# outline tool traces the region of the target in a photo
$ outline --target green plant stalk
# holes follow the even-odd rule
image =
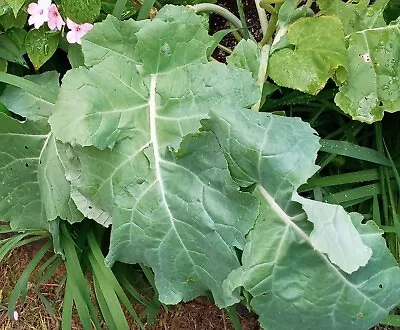
[[[0,81],[14,86],[23,89],[34,96],[47,102],[53,104],[56,102],[58,95],[51,90],[43,87],[33,82],[18,76],[2,72],[0,72]]]
[[[268,60],[269,60],[270,46],[268,45],[264,45],[261,50],[260,55],[260,62],[257,80],[255,84],[261,88],[261,92],[267,78]],[[259,100],[252,106],[252,110],[257,111],[259,112],[261,99],[260,100]]]
[[[117,0],[112,13],[116,18],[120,19],[122,18],[122,14],[125,8],[125,7],[127,0]]]
[[[269,22],[269,21],[265,11],[260,5],[260,0],[254,0],[256,7],[261,27],[261,29],[264,36],[267,31]]]
[[[263,37],[263,38],[260,43],[261,45],[272,44],[272,37],[276,29],[278,20],[278,16],[279,10],[282,5],[282,3],[278,3],[275,5],[274,12],[271,12],[271,16],[269,22],[268,28],[267,31]]]
[[[243,329],[236,310],[236,305],[234,305],[229,307],[228,307],[225,309],[233,325],[235,330],[241,330]]]
[[[242,0],[236,0],[238,11],[240,19],[243,29],[243,34],[245,39],[249,39],[249,32],[247,24]]]
[[[212,12],[219,15],[224,18],[236,28],[238,29],[243,37],[246,38],[244,31],[244,28],[240,19],[238,18],[228,10],[224,8],[221,6],[209,3],[202,3],[191,6],[187,6],[193,9],[197,12]],[[254,38],[249,32],[249,37],[254,40]]]

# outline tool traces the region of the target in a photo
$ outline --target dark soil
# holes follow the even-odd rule
[[[254,37],[258,41],[262,40],[262,35],[261,28],[258,17],[257,11],[254,0],[243,0],[243,4],[247,23],[249,31]],[[225,19],[220,16],[211,13],[210,18],[210,34],[214,34],[216,32],[221,30],[230,28]],[[235,0],[219,0],[217,4],[226,8],[239,17],[237,8],[237,4]],[[221,44],[232,50],[237,45],[237,40],[231,35],[233,34],[229,34],[222,40]],[[214,52],[212,56],[216,59],[221,62],[225,62],[226,57],[228,54],[224,51],[217,48]]]

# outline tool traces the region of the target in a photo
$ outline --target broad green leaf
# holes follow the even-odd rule
[[[341,207],[308,200],[292,193],[316,171],[314,163],[318,147],[318,139],[310,127],[297,119],[225,108],[212,111],[209,119],[204,122],[204,128],[214,132],[224,151],[232,175],[243,187],[256,183],[255,194],[261,202],[260,213],[255,226],[247,237],[247,243],[242,256],[242,266],[230,274],[224,285],[227,294],[240,291],[241,286],[252,295],[250,303],[255,312],[260,315],[261,325],[266,329],[367,329],[377,323],[400,300],[400,271],[386,247],[380,231],[372,222],[362,226],[360,214],[347,214]],[[372,250],[374,254],[365,266],[365,253],[369,257]],[[321,252],[326,246],[330,251]]]
[[[85,55],[85,64],[88,66],[92,66],[102,61],[108,57],[112,56],[117,58],[121,61],[131,61],[134,63],[138,63],[137,53],[135,55],[135,49],[137,42],[136,34],[147,21],[139,21],[131,20],[121,21],[113,16],[109,15],[103,22],[95,24],[95,28],[87,33],[82,40],[82,50]]]
[[[8,85],[4,91],[0,96],[0,101],[11,111],[30,120],[43,120],[48,118],[52,113],[54,109],[54,105],[44,100],[39,98],[20,88]],[[26,76],[23,78],[34,82],[45,88],[58,93],[59,89],[59,73],[52,71],[37,75]]]
[[[248,241],[242,257],[242,267],[232,273],[224,284],[228,293],[242,285],[252,296],[251,306],[260,317],[261,326],[266,329],[327,329],[347,329],[362,330],[371,328],[375,325],[396,306],[400,298],[400,270],[385,244],[382,233],[371,220],[366,224],[360,224],[362,218],[356,214],[351,214],[354,225],[361,235],[363,242],[373,250],[372,258],[365,267],[350,275],[339,270],[321,255],[317,255],[302,233],[311,231],[309,224],[303,220],[296,221],[297,227],[288,227],[277,217],[271,215],[268,209],[269,205],[264,205],[254,228],[248,236]]]
[[[297,188],[306,181],[319,168],[314,164],[319,147],[318,138],[309,126],[298,119],[232,109],[224,107],[214,111],[209,120],[205,120],[205,127],[214,132],[224,150],[232,175],[241,186],[257,185],[256,189],[260,197],[268,207],[271,217],[279,219],[288,228],[296,229],[297,220],[304,218],[315,224],[312,232],[301,232],[302,237],[307,240],[314,249],[315,257],[323,256],[338,266],[347,273],[352,273],[366,264],[371,256],[372,251],[363,244],[351,221],[350,217],[341,207],[308,200],[297,195]]]
[[[342,83],[345,76],[343,73],[347,67],[347,55],[345,46],[344,37],[340,21],[334,17],[322,17],[312,17],[299,19],[289,27],[286,37],[287,42],[292,46],[283,48],[276,51],[271,55],[268,66],[269,76],[279,85],[295,89],[312,94],[318,93],[325,85],[329,78],[333,78]]]
[[[228,65],[234,66],[240,68],[247,70],[252,74],[254,80],[257,80],[260,64],[260,54],[261,50],[255,42],[250,39],[242,39],[239,43],[234,49],[232,54],[226,58]]]
[[[317,0],[318,5],[322,13],[328,15],[333,15],[339,17],[342,22],[345,34],[348,35],[354,32],[366,29],[385,26],[386,24],[383,18],[383,11],[390,0],[376,0],[371,6],[369,0],[351,1],[345,2],[341,0]]]
[[[86,1],[78,0],[61,0],[62,9],[66,17],[67,17],[77,24],[92,23],[96,20],[100,13],[101,5],[101,0],[84,0]]]
[[[47,220],[55,219],[57,215],[69,220],[69,214],[73,214],[74,218],[83,218],[74,211],[74,207],[71,203],[67,206],[61,204],[70,199],[68,190],[69,184],[64,175],[60,175],[60,165],[55,158],[57,154],[49,142],[52,136],[48,124],[43,121],[33,122],[29,121],[22,123],[0,112],[0,138],[2,142],[0,149],[0,217],[10,222],[13,228],[22,230],[35,229],[39,228],[49,230]],[[52,212],[51,208],[53,203],[58,204],[53,207],[64,212]],[[61,199],[61,191],[66,193]]]
[[[162,9],[153,21],[146,21],[136,34],[137,40],[134,54],[126,53],[131,48],[122,46],[115,56],[103,53],[102,60],[90,68],[82,67],[72,70],[64,76],[55,114],[49,118],[56,137],[73,145],[72,166],[67,166],[67,177],[86,204],[112,218],[111,247],[106,261],[110,266],[117,260],[128,263],[140,262],[152,267],[161,301],[170,304],[188,300],[211,291],[218,306],[231,305],[237,298],[222,293],[222,282],[238,264],[235,247],[242,248],[246,234],[256,220],[258,203],[252,195],[241,192],[230,176],[223,154],[213,134],[209,133],[193,134],[201,127],[200,120],[207,117],[209,110],[220,105],[249,107],[260,97],[249,72],[217,63],[209,63],[206,55],[210,41],[203,18],[197,16],[192,10],[167,6]],[[103,31],[113,19],[109,19],[105,23],[96,25],[91,32],[94,36],[98,27]],[[127,55],[128,60],[121,60],[121,54]],[[121,28],[122,24],[117,23],[113,27]],[[185,26],[181,22],[191,22]]]
[[[39,157],[38,180],[40,187],[42,200],[44,204],[48,222],[59,217],[70,222],[71,223],[83,220],[83,216],[78,210],[71,196],[71,188],[69,183],[66,179],[64,166],[61,160],[61,155],[64,151],[64,147],[61,143],[56,141],[53,134],[50,133],[43,146],[43,148]]]
[[[138,41],[134,50],[142,64],[137,66],[132,61],[122,60],[120,56],[107,56],[100,62],[89,69],[82,67],[71,70],[65,75],[55,113],[49,119],[56,138],[73,145],[94,146],[100,149],[112,148],[117,141],[134,135],[136,131],[149,131],[149,100],[152,87],[151,83],[155,84],[157,97],[156,102],[159,114],[157,118],[160,137],[160,147],[171,146],[177,148],[183,136],[197,130],[200,126],[199,120],[206,117],[210,108],[223,100],[230,104],[239,104],[244,107],[251,106],[259,98],[259,93],[255,90],[249,73],[235,68],[229,68],[219,63],[208,63],[206,53],[210,40],[202,18],[198,18],[194,12],[183,8],[167,6],[160,11],[157,19],[150,21],[136,34]],[[183,27],[181,19],[190,20],[191,25]],[[94,34],[99,26],[102,32],[104,25],[96,24],[93,30]],[[178,38],[174,32],[181,31]],[[131,48],[121,47],[125,51]]]
[[[25,44],[27,53],[29,58],[34,66],[35,70],[37,70],[45,63],[50,59],[57,49],[59,40],[59,33],[55,32],[49,31],[47,27],[43,26],[38,29],[32,29],[27,33]]]
[[[13,27],[22,28],[23,28],[26,23],[27,19],[27,12],[24,10],[20,10],[16,18],[11,8],[7,5],[7,6],[4,10],[2,15],[0,12],[0,25],[3,26],[3,27],[5,31]],[[0,6],[0,10],[1,12],[1,8]]]
[[[400,67],[399,63],[400,45],[400,24],[396,24],[384,27],[360,31],[350,35],[349,40],[348,52],[349,62],[349,75],[347,81],[340,87],[339,92],[335,98],[336,104],[346,113],[350,114],[352,118],[364,122],[371,123],[382,119],[385,111],[390,112],[395,112],[400,110]]]
[[[84,65],[84,58],[81,47],[79,44],[70,44],[68,50],[68,59],[70,63],[72,68],[76,68]]]
[[[12,28],[8,30],[3,34],[0,34],[0,58],[4,59],[8,61],[23,65],[27,67],[27,65],[23,57],[26,52],[25,47],[25,38],[27,33],[23,29],[17,28]]]
[[[0,155],[0,218],[6,220],[11,224],[12,228],[24,230],[31,229],[47,229],[47,220],[40,194],[40,189],[37,176],[40,154],[49,132],[49,128],[47,124],[43,122],[30,122],[22,123],[5,115],[0,112],[0,140],[1,138]]]
[[[18,14],[23,5],[24,5],[25,1],[26,0],[5,0],[12,9],[15,17],[17,17]]]
[[[182,300],[187,301],[210,290],[219,306],[226,306],[233,303],[235,299],[229,295],[224,295],[222,291],[222,282],[238,263],[233,246],[243,247],[245,233],[251,228],[257,214],[257,202],[251,195],[239,192],[238,187],[230,178],[226,163],[218,143],[213,135],[208,133],[186,137],[178,152],[157,150],[157,141],[151,141],[147,135],[139,134],[131,139],[126,139],[118,143],[112,151],[108,150],[101,151],[94,148],[75,148],[82,168],[78,188],[82,195],[90,197],[94,205],[99,205],[112,214],[113,222],[110,251],[106,262],[110,264],[117,260],[128,263],[142,262],[152,267],[161,301],[170,304],[174,304]],[[157,139],[156,132],[151,131],[151,138]]]

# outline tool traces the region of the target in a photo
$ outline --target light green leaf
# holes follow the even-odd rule
[[[0,149],[0,176],[1,180],[0,191],[0,217],[10,222],[13,228],[22,230],[35,229],[49,229],[48,220],[56,219],[57,215],[67,219],[69,212],[75,216],[82,219],[74,210],[73,204],[69,204],[69,209],[60,204],[69,200],[68,182],[60,170],[60,165],[55,158],[57,155],[49,142],[51,137],[49,125],[43,121],[33,122],[29,121],[22,123],[0,112],[0,138],[2,142]],[[56,212],[47,207],[56,202],[55,208],[64,212]],[[65,196],[61,196],[61,192],[65,192]],[[56,191],[53,190],[56,185]]]
[[[92,205],[102,206],[105,211],[112,213],[113,222],[110,251],[106,261],[110,264],[118,260],[128,263],[142,262],[152,267],[155,274],[156,283],[162,302],[170,304],[174,304],[182,300],[187,301],[210,290],[219,306],[226,306],[233,303],[236,299],[222,293],[222,282],[233,269],[239,265],[233,247],[243,247],[245,233],[251,228],[257,214],[257,202],[251,195],[239,192],[238,187],[231,179],[221,150],[214,136],[208,133],[186,137],[178,152],[156,150],[157,143],[140,134],[130,139],[126,139],[118,143],[112,151],[108,150],[101,151],[94,148],[75,148],[82,169],[78,182],[78,191],[92,200]],[[156,139],[155,132],[151,132],[152,139]],[[214,267],[218,261],[218,268]]]
[[[101,0],[61,0],[62,9],[66,17],[67,17],[77,24],[92,23],[96,20],[100,13],[101,7]]]
[[[25,44],[27,53],[29,58],[34,66],[35,70],[37,70],[45,63],[50,59],[57,49],[59,40],[59,33],[49,31],[47,27],[43,26],[38,29],[32,29],[27,33]]]
[[[136,131],[149,131],[149,102],[152,78],[156,88],[156,103],[159,114],[157,119],[160,130],[160,148],[170,146],[177,148],[183,136],[197,130],[200,126],[199,120],[206,117],[210,108],[222,101],[247,107],[256,102],[260,95],[254,87],[249,73],[235,68],[229,68],[219,63],[208,63],[206,54],[210,39],[206,30],[203,19],[199,19],[194,12],[180,7],[166,6],[159,13],[160,19],[149,21],[137,34],[138,41],[134,51],[142,57],[138,60],[144,64],[136,66],[132,61],[122,61],[120,55],[107,57],[89,69],[82,67],[71,70],[65,75],[55,112],[49,119],[56,138],[73,145],[94,146],[100,149],[112,148],[117,141],[134,135]],[[193,26],[182,27],[181,21],[182,17],[190,21]],[[103,31],[104,25],[95,24],[94,33],[98,27]],[[179,39],[172,31],[181,30]],[[168,54],[161,52],[168,47]],[[169,22],[160,21],[165,17]]]
[[[6,2],[12,9],[15,17],[17,17],[18,14],[23,5],[24,5],[25,1],[26,0],[5,0]]]
[[[400,298],[400,270],[386,246],[382,233],[372,221],[362,226],[360,215],[351,214],[352,220],[364,243],[373,250],[373,256],[367,265],[350,275],[340,271],[322,256],[317,256],[308,241],[304,239],[299,231],[292,227],[288,227],[268,212],[268,204],[262,208],[262,213],[258,219],[255,227],[248,236],[248,241],[242,257],[243,266],[232,273],[224,284],[228,292],[242,285],[253,297],[250,303],[254,310],[260,317],[261,326],[266,329],[297,329],[302,330],[311,329],[347,329],[362,330],[371,328],[384,318],[397,304]],[[310,231],[310,226],[303,219],[295,223],[301,231]]]
[[[64,151],[64,147],[61,143],[56,141],[53,134],[50,133],[45,142],[39,158],[38,177],[38,182],[40,186],[41,194],[45,209],[48,222],[59,217],[72,223],[83,220],[83,216],[78,210],[71,197],[71,190],[70,185],[65,176],[65,169],[61,159],[61,155]]]
[[[380,231],[372,222],[361,226],[361,216],[357,214],[347,214],[341,207],[305,199],[293,193],[301,183],[305,182],[317,169],[314,164],[318,147],[318,139],[310,127],[298,119],[221,107],[211,113],[210,118],[204,122],[204,128],[214,132],[224,151],[232,176],[243,186],[255,184],[255,194],[261,202],[260,213],[255,226],[247,236],[247,243],[242,256],[242,267],[232,272],[224,284],[227,294],[238,292],[242,286],[252,297],[250,303],[255,312],[260,315],[261,325],[266,329],[356,329],[367,329],[378,322],[400,300],[400,271],[386,247]],[[365,266],[365,251],[369,256],[372,249],[374,254]],[[350,275],[333,264],[333,261],[349,272],[354,271]],[[393,275],[396,280],[392,282]]]
[[[299,19],[289,27],[286,37],[287,41],[294,49],[290,47],[283,48],[276,51],[271,55],[268,66],[269,76],[279,85],[295,89],[312,94],[318,93],[325,85],[329,78],[336,78],[339,82],[343,82],[343,72],[347,67],[347,55],[345,46],[344,37],[340,21],[334,17],[312,17]],[[340,71],[340,76],[335,74]]]
[[[360,31],[355,33],[350,36],[348,49],[349,59],[349,73],[348,80],[340,87],[339,92],[335,98],[335,102],[344,112],[349,114],[355,119],[364,122],[371,123],[382,119],[384,111],[391,112],[395,112],[400,110],[400,67],[399,63],[400,45],[400,24],[385,27]]]
[[[314,132],[309,126],[298,119],[262,114],[253,112],[249,113],[225,107],[214,112],[209,120],[205,122],[205,127],[211,129],[216,135],[225,152],[233,176],[242,187],[257,184],[258,193],[268,206],[271,216],[281,220],[289,228],[296,228],[296,220],[305,218],[314,223],[314,228],[311,234],[304,232],[300,233],[315,250],[316,257],[326,254],[330,260],[346,272],[351,273],[367,263],[371,255],[371,251],[363,244],[348,215],[342,207],[311,201],[298,196],[296,192],[298,187],[305,182],[319,168],[314,164],[320,144]],[[322,234],[325,242],[321,244]],[[300,206],[305,210],[305,215]]]
[[[14,28],[7,30],[4,34],[0,34],[0,57],[8,61],[16,63],[28,67],[23,57],[26,52],[25,47],[25,40],[26,34],[25,30],[18,28]]]
[[[217,141],[211,133],[195,134],[201,125],[200,120],[207,117],[209,110],[222,104],[249,107],[260,97],[250,73],[242,69],[230,68],[220,63],[209,63],[206,55],[210,41],[203,18],[199,17],[191,10],[180,7],[165,6],[153,21],[146,21],[136,34],[137,42],[134,48],[122,45],[106,51],[100,51],[101,43],[94,40],[99,28],[107,37],[106,29],[126,35],[129,31],[125,30],[131,23],[120,23],[110,18],[103,23],[96,24],[83,47],[85,55],[90,49],[100,55],[91,68],[81,67],[72,70],[65,75],[55,112],[49,119],[57,138],[74,145],[69,161],[63,161],[67,168],[67,177],[73,186],[72,195],[80,210],[88,217],[90,210],[96,209],[97,222],[108,225],[112,219],[111,247],[106,261],[110,266],[116,261],[131,263],[141,262],[152,267],[161,301],[170,304],[188,300],[211,291],[218,306],[228,306],[238,299],[222,293],[222,282],[232,270],[239,265],[234,247],[242,248],[246,234],[256,220],[258,203],[252,195],[240,192],[238,187],[230,177],[225,159]]]
[[[84,65],[84,58],[82,50],[80,45],[78,44],[70,44],[68,50],[68,59],[70,63],[72,68],[76,68]]]
[[[7,72],[8,62],[6,60],[2,59],[0,59],[0,72]]]
[[[369,0],[352,1],[346,2],[339,0],[317,0],[318,5],[322,13],[328,15],[333,15],[339,17],[342,22],[345,34],[348,35],[354,32],[366,29],[385,26],[386,24],[383,18],[383,13],[385,8],[389,1],[390,0],[376,0],[371,6]]]
[[[0,96],[0,101],[11,111],[30,120],[40,120],[47,119],[52,113],[54,109],[54,104],[50,103],[31,94],[25,90],[8,84],[6,88]],[[38,75],[25,76],[24,78],[34,82],[58,94],[59,88],[59,75],[55,70]]]
[[[48,134],[49,128],[47,124],[43,122],[28,122],[24,124],[0,112],[0,138],[2,142],[0,148],[0,218],[9,221],[13,228],[25,230],[30,229],[47,229],[47,221],[43,204],[41,198],[37,175],[39,163],[39,156]]]
[[[260,63],[260,54],[261,50],[255,42],[250,39],[242,39],[239,43],[234,49],[232,54],[226,58],[228,65],[234,66],[240,68],[247,70],[252,74],[254,80],[257,80],[258,76],[259,69]]]
[[[131,20],[121,21],[113,16],[109,15],[103,22],[95,24],[95,28],[89,31],[82,39],[82,50],[85,55],[85,64],[88,66],[92,66],[102,61],[111,56],[117,58],[121,61],[131,61],[134,63],[139,63],[135,49],[137,42],[136,34],[147,21],[139,21]]]

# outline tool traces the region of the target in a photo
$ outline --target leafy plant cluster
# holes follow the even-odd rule
[[[184,6],[164,5],[152,19],[145,19],[154,3],[145,1],[137,11],[123,0],[111,4],[89,1],[91,19],[80,2],[64,0],[59,5],[77,23],[96,21],[93,28],[82,39],[82,46],[63,44],[64,31],[54,33],[42,28],[45,35],[58,40],[38,65],[30,55],[25,27],[27,2],[4,1],[0,24],[4,30],[0,37],[14,52],[0,53],[3,63],[15,62],[0,72],[0,81],[7,83],[0,97],[4,109],[0,114],[0,219],[8,223],[1,232],[23,232],[1,242],[0,261],[14,247],[31,242],[30,234],[52,237],[29,267],[32,272],[51,245],[57,254],[45,265],[51,269],[65,260],[68,269],[63,321],[68,330],[74,303],[85,328],[100,327],[84,277],[85,268],[93,274],[98,305],[109,328],[127,329],[123,312],[110,306],[123,303],[142,328],[141,321],[132,308],[127,294],[146,305],[150,315],[162,304],[170,305],[208,294],[220,308],[229,308],[240,302],[259,315],[260,325],[266,329],[367,329],[383,320],[400,302],[400,270],[397,265],[399,225],[398,219],[400,179],[397,169],[400,149],[393,135],[381,132],[383,114],[399,111],[399,9],[387,0],[350,2],[328,1],[263,0],[257,3],[263,37],[258,43],[249,32],[240,0],[239,18],[218,5],[207,3]],[[126,264],[138,264],[157,293],[152,301],[143,299],[126,278]],[[227,65],[212,60],[213,52],[227,33],[239,31],[244,36],[227,58]],[[233,28],[209,35],[207,11],[220,14],[230,22]],[[12,316],[20,293],[25,296],[29,270],[10,299],[9,311]],[[41,72],[22,77],[25,49],[36,70],[46,63]],[[63,52],[68,53],[69,65],[47,69],[50,57],[60,61]],[[41,50],[50,47],[49,39],[41,38],[29,41]],[[102,243],[109,236],[105,228],[110,228],[110,244],[102,251]],[[383,135],[390,136],[385,146]],[[20,34],[19,44],[13,39]]]

